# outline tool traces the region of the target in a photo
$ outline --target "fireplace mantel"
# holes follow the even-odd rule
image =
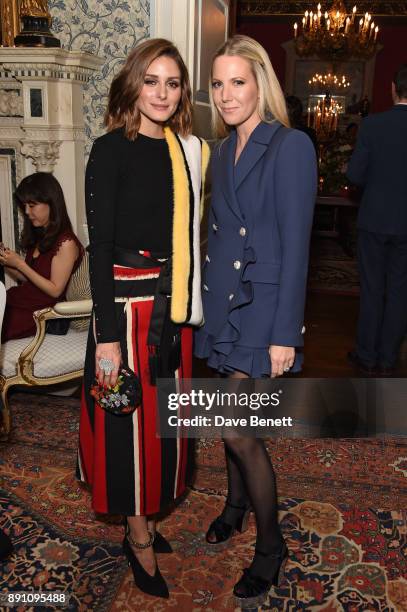
[[[74,228],[80,239],[85,243],[84,170],[84,148],[85,136],[83,116],[83,87],[94,72],[100,68],[104,60],[94,55],[61,49],[0,47],[0,184],[1,227],[3,241],[12,248],[18,247],[18,212],[13,208],[12,195],[16,185],[24,176],[36,171],[53,172],[63,187],[69,214]]]
[[[57,48],[52,49],[46,48],[6,47],[0,48],[0,64],[12,71],[38,69],[39,66],[44,67],[49,66],[51,70],[60,70],[61,73],[66,74],[71,73],[70,79],[77,78],[73,75],[78,75],[80,81],[86,82],[94,70],[98,70],[103,63],[103,59],[97,56],[91,54]],[[83,78],[79,75],[84,74]]]

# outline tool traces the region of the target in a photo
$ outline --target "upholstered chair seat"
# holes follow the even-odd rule
[[[34,312],[34,318],[36,325],[36,333],[33,337],[8,341],[1,346],[0,353],[0,440],[8,439],[11,427],[11,414],[7,394],[10,388],[17,385],[30,386],[41,386],[52,385],[82,378],[90,317],[92,310],[92,301],[89,297],[88,261],[86,253],[80,266],[73,276],[67,289],[67,295],[70,301],[60,302],[51,307]],[[46,323],[52,319],[70,319],[71,323],[66,335],[55,335],[46,332]]]

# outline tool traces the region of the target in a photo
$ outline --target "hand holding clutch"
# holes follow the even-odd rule
[[[126,415],[132,413],[141,404],[142,394],[142,387],[139,379],[133,371],[125,368],[121,368],[115,386],[108,386],[100,385],[97,380],[91,388],[90,394],[101,407],[108,412],[115,415]]]

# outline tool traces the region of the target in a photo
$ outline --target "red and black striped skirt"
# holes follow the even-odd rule
[[[94,332],[90,330],[87,349],[81,408],[78,462],[78,477],[90,485],[92,493],[92,507],[96,512],[129,515],[150,515],[164,511],[184,492],[193,472],[193,440],[178,438],[161,438],[157,436],[157,388],[151,384],[147,340],[154,299],[154,295],[136,295],[145,292],[146,286],[158,279],[160,268],[142,269],[114,265],[116,307],[123,360],[139,377],[143,390],[142,404],[129,416],[115,416],[103,410],[89,393],[91,385],[95,382],[95,345]],[[169,351],[176,332],[181,335],[181,351],[180,364],[173,377],[179,379],[192,377],[192,328],[174,326],[167,315],[164,325],[160,350],[163,355]]]

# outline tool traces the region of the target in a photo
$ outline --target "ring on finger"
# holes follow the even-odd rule
[[[114,374],[117,374],[119,370],[117,369],[119,368],[113,368],[111,371],[103,370],[102,369],[104,377],[108,377]]]
[[[114,370],[114,362],[110,359],[105,358],[101,358],[98,364],[100,369],[104,372],[105,376],[109,376]]]

